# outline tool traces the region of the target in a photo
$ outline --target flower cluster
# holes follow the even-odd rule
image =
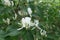
[[[32,10],[29,6],[27,9],[27,11],[30,16],[31,17],[25,17],[21,19],[21,21],[22,27],[29,28],[32,26],[38,26],[39,22],[40,21],[36,19],[35,18],[33,22],[31,18],[32,18],[32,14],[31,16],[32,12]],[[22,14],[21,13],[20,10],[18,13]],[[19,22],[19,24],[20,24],[20,23]],[[19,29],[20,29],[20,28],[19,27]]]
[[[34,22],[31,21],[31,17],[26,17],[21,19],[22,27],[25,27],[26,29],[31,27],[32,26],[38,26],[39,22],[38,20],[34,20]]]
[[[7,20],[3,19],[3,22],[8,24],[9,26],[10,22],[10,19],[9,18],[5,19]]]
[[[15,5],[14,4],[13,1],[8,0],[4,0],[4,5],[11,6]]]
[[[23,26],[21,27],[26,27],[27,29],[27,26],[30,27],[31,19],[30,17],[24,17],[26,18],[22,18],[21,22]]]

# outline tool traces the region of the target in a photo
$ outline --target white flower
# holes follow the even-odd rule
[[[35,24],[36,23],[30,22],[30,26],[34,26]]]
[[[29,17],[25,17],[25,22],[28,24],[30,24],[31,18]]]
[[[3,22],[6,23],[6,21],[7,20],[3,19]]]
[[[13,20],[16,20],[17,18],[17,14],[15,12],[15,17],[14,15]]]
[[[22,18],[21,22],[22,20],[22,26],[28,28],[30,27],[31,19],[30,17],[24,17],[26,18]]]
[[[17,19],[17,14],[15,12],[15,19]]]
[[[9,0],[4,0],[4,4],[8,6],[12,5],[11,4]]]
[[[21,15],[22,15],[21,11],[18,11],[18,14]]]
[[[14,6],[14,2],[12,1],[11,0],[11,5]]]
[[[41,29],[40,33],[41,33],[42,36],[47,36],[46,31]]]
[[[10,19],[9,18],[5,19],[7,20],[3,19],[3,22],[8,24],[9,26],[10,22]]]
[[[27,9],[29,15],[31,16],[32,12],[31,8],[29,6]]]
[[[39,22],[39,20],[34,20],[35,26],[38,26]]]
[[[25,20],[26,19],[22,18],[22,27],[25,27]]]
[[[9,26],[10,23],[10,19],[8,17],[6,21]]]

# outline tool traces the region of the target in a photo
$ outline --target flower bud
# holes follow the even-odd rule
[[[31,8],[29,6],[27,9],[29,15],[31,16],[32,12]]]
[[[9,0],[4,0],[4,5],[10,6],[11,4]]]

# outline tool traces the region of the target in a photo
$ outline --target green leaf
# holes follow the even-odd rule
[[[6,37],[5,34],[6,33],[2,30],[0,30],[0,37],[2,38]]]
[[[19,31],[15,30],[13,31],[8,33],[7,35],[12,36],[17,36],[19,33]]]
[[[22,31],[20,35],[22,36],[23,40],[34,40],[33,34],[32,34],[31,30],[24,30],[26,31]]]
[[[6,40],[4,38],[0,38],[0,40]]]

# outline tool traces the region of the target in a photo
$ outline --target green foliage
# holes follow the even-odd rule
[[[55,1],[53,0],[52,2],[51,0],[47,1],[46,0],[42,0],[42,2],[40,0],[31,0],[29,1],[29,0],[13,0],[14,5],[13,6],[11,5],[10,6],[4,5],[3,1],[4,2],[4,0],[0,0],[0,40],[60,40],[60,1],[59,0],[55,0]],[[20,30],[17,30],[18,28],[21,28],[21,24],[20,25],[18,23],[21,22],[21,20],[23,17],[30,16],[28,14],[26,15],[27,12],[27,9],[28,7],[31,7],[32,10],[32,22],[34,19],[38,19],[39,20],[39,27],[42,28],[43,30],[46,30],[47,33],[47,36],[43,36],[40,34],[40,30],[37,29],[36,27],[34,30],[31,30],[32,28],[28,28],[28,29],[24,28]],[[3,19],[7,20],[8,17],[10,19],[10,24],[8,24],[3,21]],[[17,17],[15,21],[13,18],[15,16],[15,13],[17,14]],[[21,11],[22,13],[20,16],[19,14],[18,11]],[[28,1],[28,2],[27,1]],[[45,1],[46,1],[46,2]],[[51,2],[50,1],[51,1]],[[34,26],[33,26],[34,27]]]

